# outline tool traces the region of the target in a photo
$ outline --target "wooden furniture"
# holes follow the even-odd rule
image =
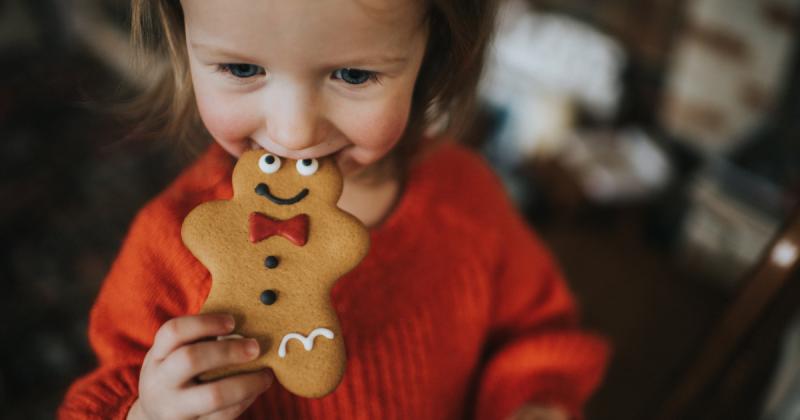
[[[678,384],[667,398],[662,409],[654,413],[653,418],[666,420],[681,419],[757,419],[763,391],[774,367],[781,337],[788,322],[800,306],[800,208],[798,208],[780,231],[765,252],[761,261],[744,282],[741,289],[689,366]]]

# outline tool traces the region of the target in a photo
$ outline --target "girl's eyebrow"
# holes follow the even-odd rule
[[[197,51],[211,55],[217,58],[249,63],[254,63],[258,61],[256,58],[245,55],[219,47],[196,42],[190,42],[191,49]]]
[[[339,60],[335,63],[325,66],[335,68],[340,67],[344,64],[351,67],[375,65],[391,65],[400,66],[406,64],[409,60],[407,56],[384,54],[380,54],[373,56],[357,57]],[[256,63],[258,59],[219,47],[198,42],[191,42],[190,45],[193,50],[208,54],[223,59],[237,60],[243,62],[252,63]]]
[[[406,54],[399,51],[382,51],[351,52],[344,54],[340,57],[335,58],[336,61],[345,61],[351,63],[387,64],[398,64],[407,62],[409,59]]]
[[[399,66],[408,62],[408,57],[381,54],[383,55],[360,57],[349,59],[340,60],[352,67],[356,67],[366,65],[395,65]],[[336,67],[336,65],[332,65],[329,67]]]

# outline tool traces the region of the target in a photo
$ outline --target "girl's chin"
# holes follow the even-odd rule
[[[344,178],[349,178],[358,174],[364,170],[366,166],[355,159],[352,154],[352,149],[348,147],[337,152],[335,158],[338,166]]]
[[[336,155],[337,163],[345,179],[350,182],[375,184],[377,182],[383,182],[388,180],[397,179],[399,175],[397,166],[395,161],[389,157],[385,156],[378,158],[373,158],[366,161],[357,159],[357,151],[347,147]]]

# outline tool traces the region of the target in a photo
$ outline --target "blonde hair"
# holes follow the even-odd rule
[[[432,122],[447,119],[448,133],[456,133],[466,126],[471,117],[476,95],[476,90],[483,66],[485,51],[492,32],[496,7],[495,0],[428,0],[427,22],[429,30],[428,44],[414,90],[409,121],[403,136],[392,154],[406,164],[420,148],[426,129]],[[185,40],[183,12],[179,0],[132,0],[131,17],[131,38],[140,58],[139,63],[159,73],[152,84],[128,107],[128,114],[138,122],[138,133],[148,133],[175,139],[190,145],[196,145],[198,137],[207,141],[210,137],[203,127],[196,106],[191,81]],[[152,63],[165,61],[170,65],[160,67]]]

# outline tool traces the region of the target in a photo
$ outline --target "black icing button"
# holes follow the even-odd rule
[[[270,269],[274,269],[278,266],[279,262],[278,258],[274,256],[269,256],[265,259],[264,263],[265,267]]]
[[[277,293],[273,290],[266,290],[261,293],[260,299],[263,304],[267,305],[271,305],[275,303],[277,299]]]

